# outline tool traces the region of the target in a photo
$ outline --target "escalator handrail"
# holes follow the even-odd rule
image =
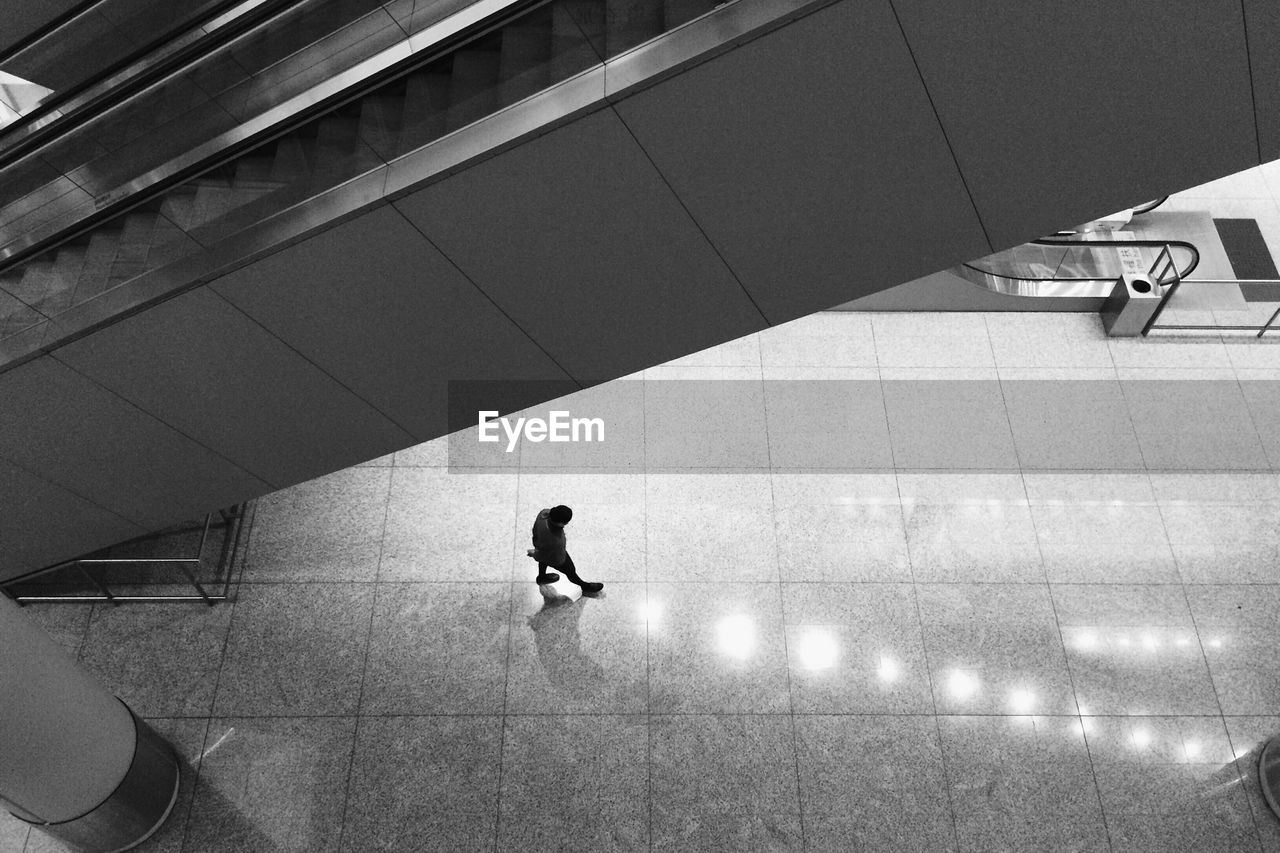
[[[404,76],[521,15],[555,0],[509,0],[479,20],[443,35],[438,41],[416,48],[412,54],[388,65],[345,87],[313,100],[298,95],[291,100],[307,105],[271,121],[249,133],[234,132],[223,136],[232,138],[225,146],[135,189],[126,196],[106,204],[68,226],[31,242],[0,259],[0,273],[7,271],[96,228],[106,222],[152,200],[179,185],[232,162],[263,145],[353,101],[366,96],[387,83]],[[432,26],[448,24],[453,18],[460,18],[482,3],[477,3]],[[408,38],[401,44],[423,40],[424,30]],[[394,45],[382,53],[390,53],[396,49]]]
[[[171,54],[158,59],[156,63],[103,92],[64,116],[48,120],[50,113],[132,65],[146,60],[147,56],[185,32],[200,28],[240,4],[244,0],[228,0],[211,8],[206,16],[183,26],[177,33],[171,33],[107,68],[93,80],[86,81],[83,85],[58,92],[29,113],[0,129],[0,142],[23,128],[29,128],[25,137],[0,150],[0,169],[7,168],[54,139],[70,133],[151,86],[255,28],[263,25],[296,4],[300,0],[268,0],[222,27]]]
[[[1097,246],[1153,248],[1175,247],[1188,250],[1192,261],[1185,269],[1178,272],[1179,279],[1184,279],[1194,271],[1200,261],[1200,253],[1194,244],[1180,240],[1141,240],[1125,241],[1040,238],[1029,242],[1033,245],[1062,246],[1077,246],[1082,245]],[[1104,279],[1097,276],[1063,277],[1056,276],[1049,278],[1040,276],[1018,275],[992,271],[975,265],[981,261],[970,261],[960,265],[980,274],[994,276],[1010,280],[1031,282],[1046,281],[1076,282],[1081,281],[1099,281]]]

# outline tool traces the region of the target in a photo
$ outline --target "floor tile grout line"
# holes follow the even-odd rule
[[[495,805],[493,849],[496,853],[500,846],[502,819],[502,790],[506,767],[505,739],[509,709],[511,659],[514,642],[514,623],[518,591],[517,584],[522,582],[516,579],[516,548],[511,548],[508,592],[509,604],[506,622],[507,642],[507,653],[505,662],[502,712],[499,721],[500,729],[498,759],[499,764]],[[520,528],[520,499],[522,480],[522,472],[517,472],[515,476],[515,488],[512,537],[516,536]]]
[[[646,847],[652,853],[654,844],[653,821],[653,782],[652,778],[653,719],[652,662],[652,626],[653,616],[650,577],[650,566],[648,540],[649,497],[648,468],[646,464],[641,471],[642,480],[641,485],[643,514],[641,528],[643,540],[645,623],[646,751],[646,790],[647,802]],[[641,437],[647,454],[647,380],[641,379]]]
[[[1067,651],[1067,645],[1045,558],[1041,539],[1024,471],[1021,480],[1035,539],[1045,585],[1045,589],[1053,616],[1056,632],[1059,642],[1076,712],[1081,737],[1090,766],[1090,774],[1094,784],[1094,792],[1100,816],[1109,847],[1114,849],[1110,824],[1103,800],[1092,748],[1084,724],[1084,717],[1081,712],[1079,694],[1076,687],[1070,656]]]
[[[808,842],[805,825],[803,787],[800,766],[800,750],[795,708],[795,697],[791,674],[792,660],[789,647],[787,610],[784,586],[781,579],[781,563],[778,532],[778,508],[772,473],[770,479],[770,498],[774,553],[774,567],[778,577],[777,583],[783,647],[783,663],[786,680],[788,700],[788,711],[787,716],[790,722],[797,798],[796,803],[802,846],[807,846]],[[768,430],[766,421],[766,441],[768,438]]]
[[[883,385],[884,381],[881,373],[881,397],[884,408],[895,487],[911,588],[912,601],[915,609],[919,640],[928,684],[934,730],[937,741],[951,825],[952,837],[956,850],[960,849],[960,835],[954,800],[949,780],[932,666],[929,661],[928,646],[919,594],[919,586],[914,570],[914,558],[911,551],[908,520],[902,494],[900,475],[892,438],[892,425],[889,419]],[[880,372],[879,342],[875,334],[875,323],[871,322],[872,339],[877,362],[877,371]]]
[[[341,853],[346,835],[347,822],[352,792],[352,782],[358,749],[364,690],[368,673],[369,661],[374,640],[373,631],[382,590],[380,583],[382,560],[384,556],[388,522],[396,472],[392,466],[386,476],[386,489],[374,580],[371,592],[370,611],[366,632],[360,679],[358,685],[349,759],[343,794],[342,814],[339,829],[337,851]]]

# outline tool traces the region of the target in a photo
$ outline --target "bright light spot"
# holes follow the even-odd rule
[[[818,670],[829,669],[835,665],[838,654],[838,644],[830,632],[823,629],[811,629],[801,640],[799,651],[801,661],[806,668],[812,670]]]
[[[1223,640],[1220,638],[1214,638],[1209,641],[1210,647],[1216,648],[1220,648],[1223,644]]]
[[[1197,741],[1192,740],[1184,743],[1184,750],[1187,758],[1193,760],[1200,756],[1202,749],[1201,744]]]
[[[974,695],[979,690],[979,682],[976,676],[971,673],[959,670],[953,670],[949,679],[948,685],[952,695],[959,699],[965,699]]]
[[[1144,728],[1138,728],[1133,731],[1132,735],[1132,739],[1135,747],[1139,749],[1144,749],[1151,744],[1152,738],[1151,732]]]
[[[1189,646],[1191,642],[1190,638],[1183,636],[1177,637],[1176,643],[1178,646],[1183,647]]]
[[[1086,631],[1080,633],[1077,638],[1077,647],[1081,649],[1092,649],[1097,645],[1098,639],[1097,635],[1092,631]]]
[[[1144,647],[1150,650],[1154,650],[1159,647],[1160,643],[1157,637],[1151,634],[1143,634],[1142,641]]]
[[[660,620],[664,611],[663,603],[656,601],[648,601],[640,606],[639,613],[641,621],[651,626],[656,625]]]
[[[1130,638],[1126,635],[1120,635],[1117,640],[1117,644],[1122,647],[1128,647],[1130,644]]]
[[[1010,705],[1016,714],[1030,714],[1034,709],[1036,702],[1035,694],[1031,690],[1021,688],[1013,690],[1010,696]]]
[[[878,670],[878,675],[881,680],[887,682],[892,682],[897,680],[900,675],[900,666],[893,658],[883,655],[880,657],[880,664]]]
[[[739,659],[747,659],[753,654],[755,645],[755,627],[752,618],[742,615],[734,615],[723,619],[717,624],[718,643],[721,652],[731,657]]]

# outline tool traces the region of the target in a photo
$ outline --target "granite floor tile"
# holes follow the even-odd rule
[[[872,319],[869,315],[846,313],[819,313],[764,330],[759,334],[761,363],[766,366],[838,366],[877,367],[875,340],[872,330]]]
[[[652,834],[652,850],[656,853],[734,853],[747,850],[763,853],[800,853],[807,850],[799,814],[710,814],[691,816],[674,816],[660,823],[655,821]]]
[[[1237,373],[1240,388],[1272,469],[1280,471],[1280,382],[1273,378],[1263,378],[1240,375],[1242,368]]]
[[[360,710],[363,714],[436,714],[501,713],[504,701],[509,633],[507,625],[511,609],[511,585],[506,583],[442,583],[438,584],[381,584],[377,587]]]
[[[945,469],[970,469],[1017,468],[1018,460],[999,382],[995,379],[971,381],[925,380],[884,380],[883,387],[895,465],[900,468]]]
[[[904,502],[904,520],[913,576],[918,582],[1043,582],[1045,577],[1031,515],[1024,501],[974,500],[959,504],[925,504]]]
[[[1146,465],[1152,469],[1268,469],[1270,465],[1245,398],[1238,382],[1198,380],[1175,381],[1159,380],[1125,380],[1121,383]]]
[[[641,473],[645,462],[646,427],[645,416],[646,383],[638,381],[620,381],[597,385],[506,417],[510,421],[517,417],[538,418],[548,423],[546,439],[535,441],[527,434],[521,441],[520,467],[525,471],[564,473],[601,471],[617,475],[630,472]],[[499,433],[505,448],[511,443],[506,431]]]
[[[773,473],[774,511],[780,575],[786,581],[910,581],[911,573],[895,476],[891,472],[791,471]]]
[[[1074,367],[1112,369],[1114,365],[1100,317],[1095,314],[989,313],[984,315],[995,362],[999,368],[1059,368]]]
[[[498,716],[362,717],[357,735],[341,847],[343,853],[370,851],[445,850],[461,853],[491,853],[496,833],[502,742],[502,719]]]
[[[1092,499],[1033,500],[1031,509],[1047,578],[1056,583],[1179,583],[1181,579],[1168,539],[1160,509],[1152,500],[1137,502],[1114,496],[1118,492],[1111,490],[1098,490]]]
[[[764,386],[770,464],[775,468],[892,468],[893,460],[880,381],[792,380],[765,381]]]
[[[655,713],[787,713],[790,709],[781,600],[778,584],[754,583],[678,584],[650,583],[648,604],[650,709]]]
[[[1161,506],[1242,505],[1260,508],[1264,506],[1280,510],[1280,480],[1275,472],[1212,472],[1154,471],[1149,473],[1150,488],[1156,500]]]
[[[1166,585],[1080,585],[1062,584],[1051,587],[1081,714],[1093,715],[1200,715],[1221,713],[1182,587]]]
[[[790,584],[783,585],[791,696],[795,713],[844,714],[932,714],[934,709],[927,664],[914,593],[910,584]]]
[[[1143,470],[1144,461],[1119,382],[1027,380],[1000,382],[1020,465],[1027,469]]]
[[[94,605],[89,604],[30,603],[23,606],[23,613],[47,633],[73,658],[78,656],[88,629]]]
[[[356,722],[352,717],[284,718],[217,718],[210,722],[207,745],[184,847],[190,853],[222,853],[226,851],[334,851],[338,849]]]
[[[26,846],[31,829],[30,825],[21,821],[14,817],[6,810],[0,810],[0,853],[23,853]]]
[[[650,474],[646,476],[646,549],[649,578],[685,582],[740,581],[774,581],[779,578],[771,483],[768,472],[744,471],[734,473]]]
[[[652,717],[650,732],[650,782],[655,850],[801,850],[795,743],[791,718],[787,715],[682,715]]]
[[[1280,582],[1280,532],[1275,523],[1276,509],[1274,505],[1183,504],[1161,507],[1161,512],[1175,559],[1184,580],[1189,584],[1246,583],[1270,584]]]
[[[1276,654],[1276,639],[1280,621],[1280,586],[1213,585],[1188,587],[1187,596],[1222,712],[1229,715],[1269,714],[1280,710],[1280,661]]]
[[[563,504],[573,508],[574,518],[566,528],[568,550],[583,578],[604,582],[645,580],[646,516],[644,475],[632,475],[536,474],[524,471],[520,478],[512,580],[531,583],[537,573],[537,563],[528,557],[534,520],[541,509]]]
[[[1079,719],[1072,717],[996,717],[946,716],[938,718],[950,801],[956,817],[960,851],[1013,850],[1108,851],[1106,828]]]
[[[643,583],[610,583],[602,596],[571,598],[545,598],[533,584],[515,584],[515,605],[511,613],[511,641],[509,657],[502,670],[506,673],[506,711],[512,714],[537,713],[644,713],[648,711],[647,659],[648,600]]]
[[[511,573],[518,475],[477,471],[471,473],[425,468],[397,468],[393,471],[379,579],[383,581],[508,581]]]
[[[1198,368],[1230,368],[1231,364],[1224,345],[1218,335],[1194,336],[1139,338],[1108,338],[1107,344],[1117,369],[1144,369],[1177,367]]]
[[[373,584],[327,584],[311,586],[290,584],[286,585],[246,585],[241,588],[219,681],[214,713],[221,716],[354,714],[358,708],[360,686],[374,598]]]
[[[258,502],[243,579],[251,581],[373,581],[376,577],[391,474],[390,467],[356,467],[313,480],[267,496]]]
[[[936,722],[932,716],[913,717],[858,715],[854,716],[801,716],[796,718],[798,765],[806,838],[810,849],[827,850],[945,851],[955,849],[955,826],[944,791],[946,783]]]
[[[1221,717],[1096,717],[1083,720],[1103,809],[1114,841],[1118,838],[1125,844],[1153,850],[1152,841],[1162,840],[1166,846],[1154,849],[1255,850],[1257,843],[1253,818]]]
[[[146,603],[95,605],[80,657],[81,663],[98,677],[138,715],[146,717],[209,715],[234,606],[223,603],[210,608],[198,603],[181,606],[165,606]]]
[[[658,380],[646,378],[644,385],[644,423],[645,463],[650,469],[668,467],[684,468],[767,467],[770,461],[765,418],[764,388],[758,370],[751,380],[721,379]]]
[[[869,581],[876,582],[911,581],[911,569],[901,510],[896,502],[881,504],[780,505],[775,514],[780,575],[786,581],[832,582]]]
[[[1259,757],[1263,749],[1270,740],[1280,734],[1280,716],[1227,716],[1225,721],[1235,758],[1235,767],[1241,778],[1245,796],[1249,805],[1263,850],[1269,853],[1280,850],[1280,817],[1273,812],[1264,797],[1258,772]]]
[[[950,313],[946,314],[878,313],[871,316],[878,362],[881,367],[996,367],[985,318],[980,314]]]
[[[587,853],[648,850],[649,825],[648,717],[644,716],[547,716],[507,717],[502,750],[502,786],[497,849],[501,851],[557,850]]]
[[[919,607],[934,696],[939,713],[1018,715],[1076,713],[1076,703],[1048,586],[1027,584],[922,584],[918,586]]]

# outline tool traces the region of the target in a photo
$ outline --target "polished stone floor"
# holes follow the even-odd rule
[[[235,603],[221,606],[31,607],[31,615],[179,747],[188,768],[176,813],[144,851],[873,851],[1280,851],[1280,824],[1261,799],[1255,773],[1259,747],[1280,729],[1280,342],[1211,337],[1108,341],[1096,316],[1026,314],[819,314],[577,396],[574,412],[621,405],[616,453],[583,446],[581,459],[529,443],[513,457],[434,442],[274,494],[258,504]],[[603,596],[583,600],[567,582],[539,591],[524,549],[538,508],[571,504],[570,551],[585,577],[606,582]],[[4,817],[0,827],[2,853],[61,849]]]

